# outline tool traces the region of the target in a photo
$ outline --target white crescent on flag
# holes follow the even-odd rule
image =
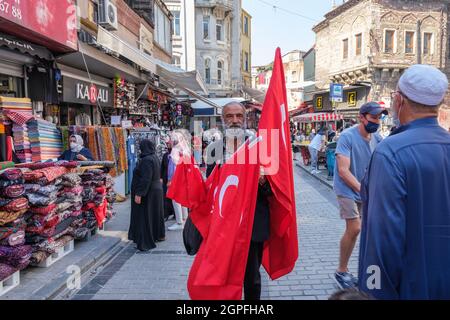
[[[283,103],[280,107],[281,115],[281,129],[283,141],[285,149],[286,149],[287,146],[286,141],[285,130],[284,125],[286,121],[285,105]]]
[[[238,177],[234,175],[229,175],[231,176],[228,176],[223,185],[220,191],[219,198],[219,214],[221,218],[224,218],[222,214],[222,207],[223,199],[225,195],[225,193],[229,187],[234,186],[238,187],[239,183],[239,179]]]

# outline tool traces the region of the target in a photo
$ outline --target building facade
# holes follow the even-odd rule
[[[287,96],[288,102],[289,110],[293,110],[299,107],[303,101],[304,81],[304,65],[303,58],[304,52],[297,50],[289,52],[282,57],[283,62],[286,81]]]
[[[241,0],[195,0],[195,7],[196,56],[196,66],[203,78],[212,97],[231,97],[239,88],[241,80],[240,47],[240,34]]]
[[[251,57],[252,53],[251,48],[251,39],[252,29],[251,24],[252,18],[250,14],[243,9],[242,8],[241,19],[241,26],[240,30],[241,34],[241,65],[242,85],[251,88],[252,86],[252,76],[251,72],[252,70]]]
[[[395,91],[397,83],[403,71],[413,64],[420,63],[433,65],[450,75],[450,60],[448,35],[449,25],[449,5],[444,1],[420,1],[400,0],[349,0],[325,15],[325,19],[313,28],[316,35],[315,53],[316,57],[316,85],[320,91],[314,96],[315,107],[320,100],[323,110],[338,110],[349,116],[356,115],[358,108],[367,101],[382,101],[389,107],[391,100],[391,92]],[[333,104],[329,102],[329,83],[340,83],[344,85],[344,101]]]
[[[187,71],[191,71],[196,69],[195,40],[195,0],[164,0],[165,4],[171,12],[173,17],[172,37],[173,57],[172,63],[176,66]]]

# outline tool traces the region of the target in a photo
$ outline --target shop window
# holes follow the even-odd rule
[[[224,40],[223,33],[223,20],[217,20],[216,25],[216,33],[217,41],[222,41]]]
[[[0,96],[11,97],[16,98],[20,98],[24,97],[23,83],[21,78],[14,77],[6,75],[1,75],[0,73]]]
[[[432,50],[432,46],[433,34],[431,33],[424,33],[423,42],[423,54],[425,55],[429,55],[433,53]]]
[[[344,39],[343,42],[343,59],[347,59],[348,57],[348,39]]]
[[[393,30],[386,30],[385,33],[385,45],[384,52],[387,53],[394,53],[395,49],[394,47],[395,43],[395,31]]]
[[[205,62],[205,80],[206,84],[211,84],[211,61],[210,59],[206,59]]]
[[[217,68],[217,80],[219,85],[222,85],[223,69],[223,63],[222,61],[218,61]]]
[[[209,29],[210,17],[208,16],[204,16],[203,19],[203,38],[204,40],[208,40],[210,38],[209,33]]]
[[[355,42],[356,48],[355,52],[356,56],[357,56],[361,55],[362,49],[362,34],[357,34],[355,37]]]
[[[410,54],[414,53],[414,45],[415,41],[414,40],[415,36],[415,32],[413,32],[407,31],[405,34],[405,53],[409,53]]]

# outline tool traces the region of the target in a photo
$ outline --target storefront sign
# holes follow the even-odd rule
[[[347,94],[347,98],[348,106],[356,106],[357,102],[357,92],[355,91],[351,92],[348,92]]]
[[[111,125],[121,125],[121,116],[111,116]]]
[[[340,102],[344,101],[343,100],[343,85],[341,84],[331,83],[330,86],[330,95],[331,101]]]
[[[127,121],[122,121],[122,127],[125,128],[132,128],[133,126],[132,121],[130,120],[125,120]]]
[[[107,87],[99,85],[94,83],[92,84],[88,82],[68,77],[63,77],[63,102],[69,102],[88,105],[97,105],[111,107],[113,106],[112,95],[112,88]]]
[[[50,42],[55,42],[69,49],[78,50],[77,41],[77,18],[76,7],[73,0],[0,0],[0,26],[4,25],[6,29],[12,33],[23,33],[23,28],[38,34]],[[5,20],[13,24],[1,23],[1,20]],[[16,30],[14,26],[20,27]],[[23,37],[27,37],[26,33]]]
[[[323,98],[322,96],[318,96],[316,99],[316,106],[317,110],[322,110],[323,108]]]

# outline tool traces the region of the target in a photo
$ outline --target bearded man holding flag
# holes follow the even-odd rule
[[[245,138],[245,108],[242,104],[234,102],[224,106],[222,114],[227,131],[225,144],[217,144],[215,155],[226,155],[219,158],[217,163],[209,164],[208,172],[213,172],[207,182],[202,184],[203,193],[197,193],[196,201],[190,201],[191,219],[202,235],[203,240],[190,272],[188,282],[188,289],[191,298],[201,300],[241,300],[243,286],[246,300],[259,300],[261,295],[261,284],[260,267],[262,263],[273,281],[291,272],[298,257],[298,247],[291,147],[284,73],[280,50],[277,49],[272,78],[263,108],[258,135],[249,139]],[[176,172],[175,175],[183,175],[198,168],[186,166],[186,173]],[[193,185],[193,178],[183,180],[188,184]],[[178,198],[178,192],[171,191],[173,197]]]

